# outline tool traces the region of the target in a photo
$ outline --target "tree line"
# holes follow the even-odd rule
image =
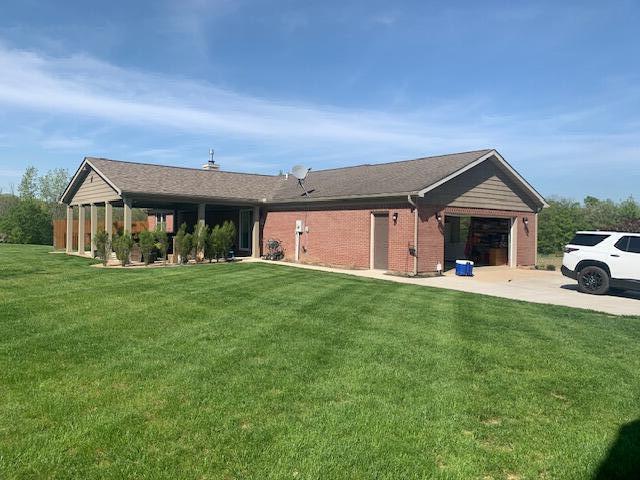
[[[52,245],[52,221],[59,218],[63,218],[65,214],[65,206],[57,203],[69,180],[69,175],[66,169],[58,168],[50,170],[40,176],[36,167],[30,166],[25,171],[18,186],[17,195],[13,192],[7,193],[0,192],[0,243],[22,243]]]
[[[561,252],[563,247],[571,240],[575,232],[579,230],[608,230],[640,233],[640,204],[631,196],[619,203],[609,199],[602,200],[592,196],[587,196],[582,203],[568,198],[553,197],[547,200],[549,207],[544,209],[539,213],[538,222],[538,252],[544,254],[552,254]]]

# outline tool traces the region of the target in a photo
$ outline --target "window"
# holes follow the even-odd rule
[[[615,247],[622,251],[633,253],[640,253],[640,237],[627,236],[623,236],[616,242]]]
[[[610,236],[606,234],[576,234],[573,239],[568,243],[572,245],[587,246],[594,246],[600,243],[604,240]]]
[[[252,210],[240,210],[239,235],[239,250],[250,250],[251,246],[252,219]]]
[[[166,231],[167,221],[167,214],[165,213],[156,213],[156,226],[161,228],[162,230]]]
[[[629,243],[627,249],[628,252],[635,253],[640,253],[640,237],[629,237]]]

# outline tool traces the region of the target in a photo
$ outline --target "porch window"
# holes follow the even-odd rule
[[[252,219],[252,210],[240,210],[239,231],[239,250],[251,250],[251,241]]]
[[[167,214],[165,213],[157,213],[155,214],[156,218],[156,227],[160,227],[163,231],[167,231]]]

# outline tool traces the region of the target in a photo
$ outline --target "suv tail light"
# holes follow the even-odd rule
[[[564,249],[564,253],[569,253],[580,250],[578,248],[570,247],[565,247]]]

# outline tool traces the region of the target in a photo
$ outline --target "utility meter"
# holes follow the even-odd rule
[[[303,221],[301,220],[296,220],[295,231],[297,233],[302,233],[303,231]]]

